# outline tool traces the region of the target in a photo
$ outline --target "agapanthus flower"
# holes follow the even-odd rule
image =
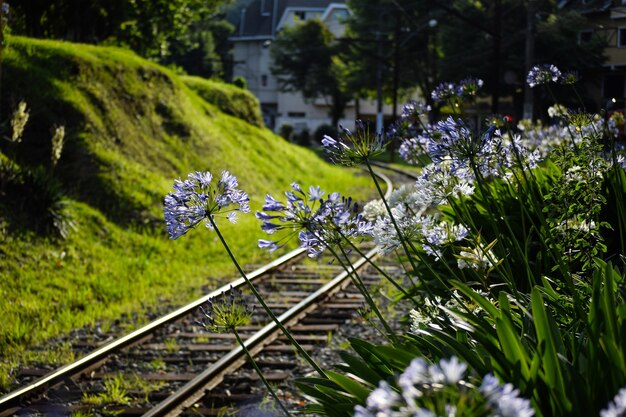
[[[248,303],[243,296],[241,290],[231,287],[228,293],[224,292],[219,296],[213,297],[208,300],[205,307],[200,307],[203,317],[200,323],[206,329],[211,332],[227,332],[238,327],[249,324],[254,310]]]
[[[491,249],[496,242],[493,242],[485,247],[480,243],[478,247],[468,248],[463,248],[457,257],[457,265],[459,269],[466,269],[464,268],[472,269],[478,272],[484,272],[489,270],[500,262]]]
[[[383,137],[382,133],[370,133],[369,126],[358,120],[356,122],[356,128],[354,133],[341,126],[341,132],[337,140],[327,135],[322,138],[322,146],[333,162],[347,166],[351,166],[362,163],[383,152],[386,145],[386,141]]]
[[[565,106],[558,104],[553,104],[555,105],[549,107],[547,111],[549,116],[549,117],[553,118],[558,117],[564,117],[568,116],[569,112],[568,110]]]
[[[416,213],[411,209],[403,205],[397,205],[391,209],[393,215],[403,239],[410,240],[421,245],[427,254],[440,257],[442,248],[451,243],[461,240],[467,236],[467,230],[462,226],[438,220],[437,215],[422,215],[422,210]],[[389,217],[381,217],[374,222],[373,231],[374,241],[382,253],[389,253],[399,247],[401,242],[396,229]]]
[[[263,222],[261,227],[267,234],[272,234],[285,229],[291,233],[283,239],[287,240],[292,234],[297,234],[301,247],[305,248],[310,256],[314,257],[322,253],[327,247],[339,244],[342,240],[372,234],[372,225],[358,211],[358,205],[349,198],[342,197],[339,193],[332,193],[324,200],[324,192],[318,187],[310,187],[308,193],[304,192],[298,183],[293,183],[290,191],[285,192],[286,200],[284,204],[267,194],[263,212],[257,212],[255,216]],[[260,248],[273,251],[282,246],[282,239],[277,241],[261,239],[258,244]]]
[[[438,85],[431,93],[431,98],[436,102],[441,102],[458,98],[462,97],[462,91],[456,84],[449,82],[443,82]]]
[[[459,84],[458,88],[460,92],[463,97],[471,97],[476,96],[479,90],[483,87],[484,83],[483,80],[473,77],[469,77],[462,80]]]
[[[549,64],[534,66],[529,72],[527,76],[527,82],[530,87],[533,88],[538,85],[547,84],[551,82],[556,82],[561,78],[561,73],[556,66]]]
[[[224,214],[230,222],[235,223],[237,218],[236,211],[249,212],[249,198],[246,193],[238,189],[238,183],[236,177],[224,170],[220,180],[215,182],[211,173],[197,171],[188,175],[186,180],[175,180],[172,192],[167,194],[164,201],[164,214],[167,230],[171,239],[175,239],[183,235],[203,221],[208,229],[213,229],[212,222],[217,215]]]
[[[580,79],[579,75],[577,72],[573,71],[566,71],[561,74],[560,82],[563,84],[569,85],[577,83]]]
[[[378,387],[372,391],[366,400],[366,406],[356,406],[354,415],[361,417],[407,417],[454,416],[457,412],[463,415],[470,412],[476,415],[499,417],[532,417],[534,413],[529,400],[519,397],[519,392],[513,388],[511,384],[502,385],[491,375],[486,375],[480,388],[471,382],[477,378],[467,374],[467,365],[454,356],[449,359],[443,359],[438,363],[430,364],[420,357],[414,359],[395,382],[397,388],[393,387],[389,381],[381,381]]]
[[[495,415],[502,417],[530,417],[534,416],[535,412],[531,405],[530,400],[524,398],[519,396],[519,390],[515,389],[512,384],[508,383],[503,385],[499,383],[495,376],[488,374],[483,379],[483,381],[479,389],[485,396]]]
[[[419,102],[412,100],[404,104],[402,111],[401,118],[408,119],[414,119],[421,116],[426,114],[431,111],[431,106],[423,102]]]
[[[615,396],[612,402],[609,403],[606,408],[600,411],[600,417],[623,417],[626,413],[626,387],[620,389],[618,393]]]

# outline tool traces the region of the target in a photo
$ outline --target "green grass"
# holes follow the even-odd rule
[[[216,106],[225,113],[232,115],[248,122],[256,126],[263,127],[264,123],[260,109],[260,104],[257,98],[247,90],[233,85],[214,80],[206,79],[195,76],[183,76],[181,78],[186,85],[208,102]]]
[[[295,180],[303,185],[318,184],[328,191],[339,191],[362,199],[372,191],[370,182],[356,170],[345,170],[326,164],[311,151],[288,143],[271,132],[224,113],[195,93],[175,74],[122,49],[11,37],[3,56],[0,121],[6,121],[18,100],[27,101],[31,118],[13,157],[22,168],[46,165],[50,155],[50,126],[65,125],[67,143],[54,173],[67,197],[66,212],[71,215],[76,229],[64,240],[35,233],[27,227],[16,227],[1,218],[2,211],[11,201],[0,199],[0,301],[3,318],[0,322],[0,365],[25,360],[24,350],[71,329],[113,319],[160,304],[178,305],[199,295],[199,286],[225,280],[235,273],[214,233],[200,229],[174,242],[167,239],[162,218],[162,200],[175,179],[195,170],[229,170],[239,178],[241,188],[250,194],[252,210],[259,209],[266,193],[279,195]],[[222,230],[243,263],[260,262],[271,257],[256,248],[256,239],[264,236],[252,214],[242,217],[237,225],[224,224]],[[6,143],[0,149],[6,153]]]

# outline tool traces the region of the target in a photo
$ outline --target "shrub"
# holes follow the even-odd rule
[[[242,89],[247,89],[247,80],[242,76],[237,76],[233,78],[232,84]]]
[[[291,141],[293,138],[294,131],[294,127],[290,124],[283,124],[279,127],[278,134],[286,140]]]
[[[33,231],[40,234],[47,234],[54,233],[65,238],[73,226],[73,222],[67,207],[67,201],[60,185],[50,174],[48,170],[41,167],[23,169],[0,153],[0,215],[9,219],[8,223],[14,227]]]
[[[293,142],[301,146],[308,146],[311,144],[311,140],[309,130],[305,128],[300,132],[293,135]]]
[[[315,131],[313,135],[313,139],[318,143],[321,143],[322,140],[325,135],[327,135],[331,137],[336,138],[338,133],[336,128],[330,125],[326,124],[321,124]]]

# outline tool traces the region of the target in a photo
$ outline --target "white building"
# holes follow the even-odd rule
[[[309,19],[321,19],[336,37],[342,36],[345,28],[343,22],[349,11],[343,0],[252,0],[246,8],[242,9],[237,30],[231,38],[234,44],[234,65],[233,76],[241,76],[246,79],[249,90],[259,98],[266,125],[276,131],[282,124],[291,124],[297,132],[308,129],[312,134],[319,125],[331,123],[328,103],[323,99],[319,99],[306,101],[300,93],[281,92],[276,79],[271,72],[271,60],[269,49],[272,41],[281,28]],[[358,107],[355,102],[350,103],[345,110],[342,124],[349,127],[353,125],[355,119],[360,118],[374,122],[376,118],[376,106],[374,102],[360,100]],[[391,106],[384,106],[383,112],[387,116],[392,114]]]

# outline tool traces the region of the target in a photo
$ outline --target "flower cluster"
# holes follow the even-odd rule
[[[477,173],[485,177],[498,177],[510,174],[510,170],[516,167],[525,168],[535,166],[539,155],[529,151],[524,147],[520,137],[515,135],[508,137],[503,136],[501,131],[492,125],[486,131],[479,133],[472,132],[460,119],[455,120],[449,116],[445,121],[438,122],[424,137],[422,146],[426,149],[427,154],[437,168],[444,164],[449,164],[447,170],[453,175],[471,182],[475,179]]]
[[[478,388],[471,382],[473,378],[467,374],[467,365],[461,362],[454,356],[449,359],[443,359],[437,364],[429,364],[422,358],[415,358],[397,379],[397,389],[385,381],[381,381],[376,389],[371,392],[366,401],[366,407],[356,405],[354,412],[354,417],[412,417],[468,415],[470,411],[476,415],[507,417],[530,417],[534,415],[530,401],[519,396],[519,392],[510,384],[501,385],[496,378],[489,374],[484,377],[482,384]]]
[[[441,102],[456,99],[461,99],[475,96],[484,84],[483,80],[473,77],[468,77],[457,84],[446,82],[439,84],[431,93],[431,98],[436,102]]]
[[[374,241],[382,253],[390,253],[401,245],[401,239],[419,242],[426,253],[438,258],[442,256],[442,249],[447,245],[462,240],[467,236],[468,232],[464,226],[455,224],[439,219],[437,215],[422,215],[421,212],[415,213],[410,209],[399,205],[391,209],[393,216],[400,230],[401,238],[398,234],[389,217],[381,217],[377,219],[373,227]]]
[[[11,141],[15,143],[19,143],[22,139],[22,135],[29,118],[30,113],[27,109],[27,105],[24,101],[20,101],[17,108],[14,112],[12,116],[11,122],[12,132]]]
[[[236,211],[249,212],[249,198],[246,193],[238,189],[237,179],[227,171],[223,171],[220,181],[215,182],[211,173],[198,171],[188,175],[187,180],[175,180],[172,192],[167,194],[164,201],[164,214],[167,230],[171,239],[175,239],[185,234],[204,220],[207,228],[212,230],[214,226],[214,216],[224,212],[229,221],[235,224],[237,216]]]
[[[343,127],[341,127],[342,132],[337,141],[326,134],[322,140],[322,145],[332,161],[338,164],[347,166],[351,166],[362,163],[383,152],[386,145],[386,141],[383,137],[382,133],[371,133],[368,126],[359,120],[356,120],[356,129],[354,133]]]
[[[232,287],[228,292],[222,292],[221,296],[210,298],[207,302],[205,307],[200,307],[203,316],[203,320],[199,323],[210,332],[227,332],[250,323],[250,320],[254,312],[254,308],[251,308],[243,296],[241,291]]]
[[[491,249],[495,245],[495,241],[485,247],[480,243],[477,247],[469,248],[462,248],[462,249],[457,256],[457,265],[459,269],[469,268],[478,272],[485,272],[491,269],[500,262]]]
[[[51,162],[54,167],[59,160],[61,156],[65,140],[65,126],[59,126],[54,129],[54,133],[52,139],[52,143]]]
[[[263,222],[261,227],[266,233],[271,234],[281,230],[288,230],[294,233],[298,233],[298,238],[302,247],[308,251],[309,256],[314,257],[320,254],[328,247],[339,244],[342,240],[371,234],[372,226],[358,211],[358,205],[349,198],[342,197],[339,193],[331,193],[327,199],[323,198],[325,192],[321,190],[319,186],[311,186],[308,193],[304,192],[298,183],[293,183],[290,191],[285,192],[286,200],[284,204],[267,194],[262,212],[257,212],[255,216]],[[279,241],[259,239],[259,247],[273,251],[282,246]]]
[[[542,85],[547,84],[551,82],[558,82],[562,75],[557,66],[545,64],[544,65],[534,66],[529,72],[526,80],[529,86],[533,88],[538,85]]]

